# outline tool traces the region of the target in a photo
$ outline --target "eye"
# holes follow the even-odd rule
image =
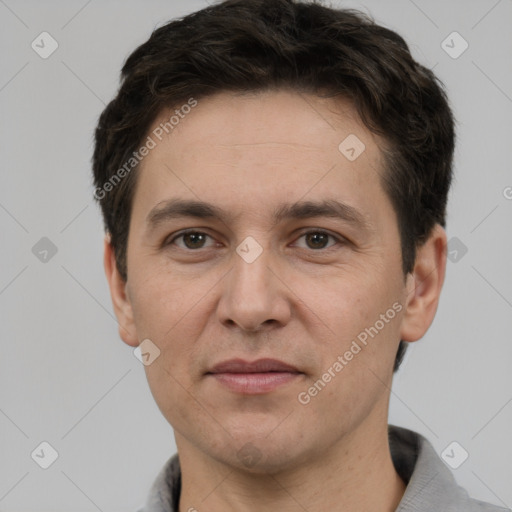
[[[341,244],[343,243],[341,239],[327,232],[319,230],[311,230],[304,233],[298,239],[305,238],[306,244],[308,244],[307,249],[311,249],[315,250],[326,249],[330,248],[337,244]],[[328,242],[329,238],[335,241],[333,245],[327,246],[326,245]]]
[[[213,240],[211,236],[206,233],[199,231],[191,230],[189,231],[181,232],[163,245],[175,245],[184,250],[195,250],[207,248],[206,242],[208,238]],[[335,236],[325,231],[319,230],[310,230],[300,235],[298,240],[304,238],[307,246],[299,248],[317,250],[328,249],[338,244],[343,244],[343,239]],[[334,241],[331,245],[327,245],[330,239]],[[178,239],[182,243],[177,243]]]
[[[203,232],[190,230],[190,231],[182,232],[164,244],[167,245],[173,245],[176,241],[181,239],[184,245],[175,244],[182,249],[188,250],[201,249],[205,247],[204,243],[207,238],[211,238],[209,235]]]

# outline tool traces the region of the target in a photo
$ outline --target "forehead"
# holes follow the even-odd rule
[[[180,106],[161,112],[148,133],[157,144],[142,161],[139,171],[136,198],[148,209],[169,198],[170,190],[175,195],[213,202],[222,200],[224,208],[238,208],[258,214],[266,204],[273,209],[284,200],[315,199],[335,196],[346,202],[363,205],[369,197],[382,194],[380,179],[383,169],[377,138],[364,126],[353,107],[347,100],[319,98],[315,96],[286,91],[274,91],[246,94],[224,93],[198,100],[195,108],[180,110]],[[173,123],[168,122],[174,114]]]
[[[337,150],[343,135],[355,134],[364,140],[370,153],[377,149],[375,136],[369,132],[361,121],[354,107],[348,100],[341,98],[322,98],[308,94],[284,90],[274,90],[245,93],[236,93],[224,92],[198,100],[196,107],[187,114],[182,113],[180,119],[175,115],[180,107],[162,111],[151,128],[152,132],[162,126],[172,118],[175,124],[163,133],[163,142],[176,140],[184,151],[190,151],[197,145],[215,144],[219,147],[232,151],[236,150],[247,151],[248,147],[255,150],[261,145],[264,150],[274,145],[280,145],[279,151],[283,151],[285,146],[298,145],[301,149],[322,150],[331,149]]]

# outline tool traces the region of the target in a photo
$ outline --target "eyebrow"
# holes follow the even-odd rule
[[[362,230],[370,230],[371,226],[361,212],[352,206],[334,199],[317,201],[305,201],[282,204],[273,211],[272,220],[274,225],[285,220],[295,220],[321,217],[336,218],[349,223]],[[227,223],[233,218],[233,214],[216,205],[198,200],[187,200],[175,198],[161,202],[150,211],[146,219],[149,230],[153,230],[161,224],[174,219],[188,217],[200,219],[217,219]]]

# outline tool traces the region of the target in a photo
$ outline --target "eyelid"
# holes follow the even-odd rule
[[[321,228],[304,228],[298,235],[296,240],[297,240],[310,233],[321,234],[327,235],[335,240],[336,244],[332,245],[332,246],[321,249],[310,249],[306,248],[306,250],[317,252],[325,252],[336,247],[340,245],[344,245],[348,243],[348,240],[344,237],[340,235],[332,233],[328,230]]]
[[[306,235],[311,233],[320,234],[324,234],[332,238],[336,241],[336,244],[326,248],[318,249],[310,249],[306,248],[304,249],[316,252],[325,252],[339,245],[344,245],[349,243],[349,240],[342,236],[331,232],[322,228],[311,228],[303,228],[297,236],[296,241]],[[178,239],[186,235],[191,233],[205,235],[213,239],[215,238],[203,229],[206,228],[188,228],[190,229],[183,230],[173,234],[165,239],[163,245],[164,247],[173,244]],[[201,248],[197,249],[182,249],[191,252],[199,252],[200,250],[206,248]]]
[[[171,245],[178,239],[190,233],[204,235],[213,239],[215,238],[207,232],[204,228],[190,228],[183,230],[174,233],[165,239],[162,245],[163,247]],[[192,252],[198,252],[200,249],[195,250],[191,249],[183,249]]]

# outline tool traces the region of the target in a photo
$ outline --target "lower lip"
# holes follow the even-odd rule
[[[299,377],[301,373],[279,372],[267,372],[265,373],[227,373],[209,374],[213,377],[220,383],[228,388],[232,391],[243,394],[262,394],[270,392],[285,384],[286,384]]]

